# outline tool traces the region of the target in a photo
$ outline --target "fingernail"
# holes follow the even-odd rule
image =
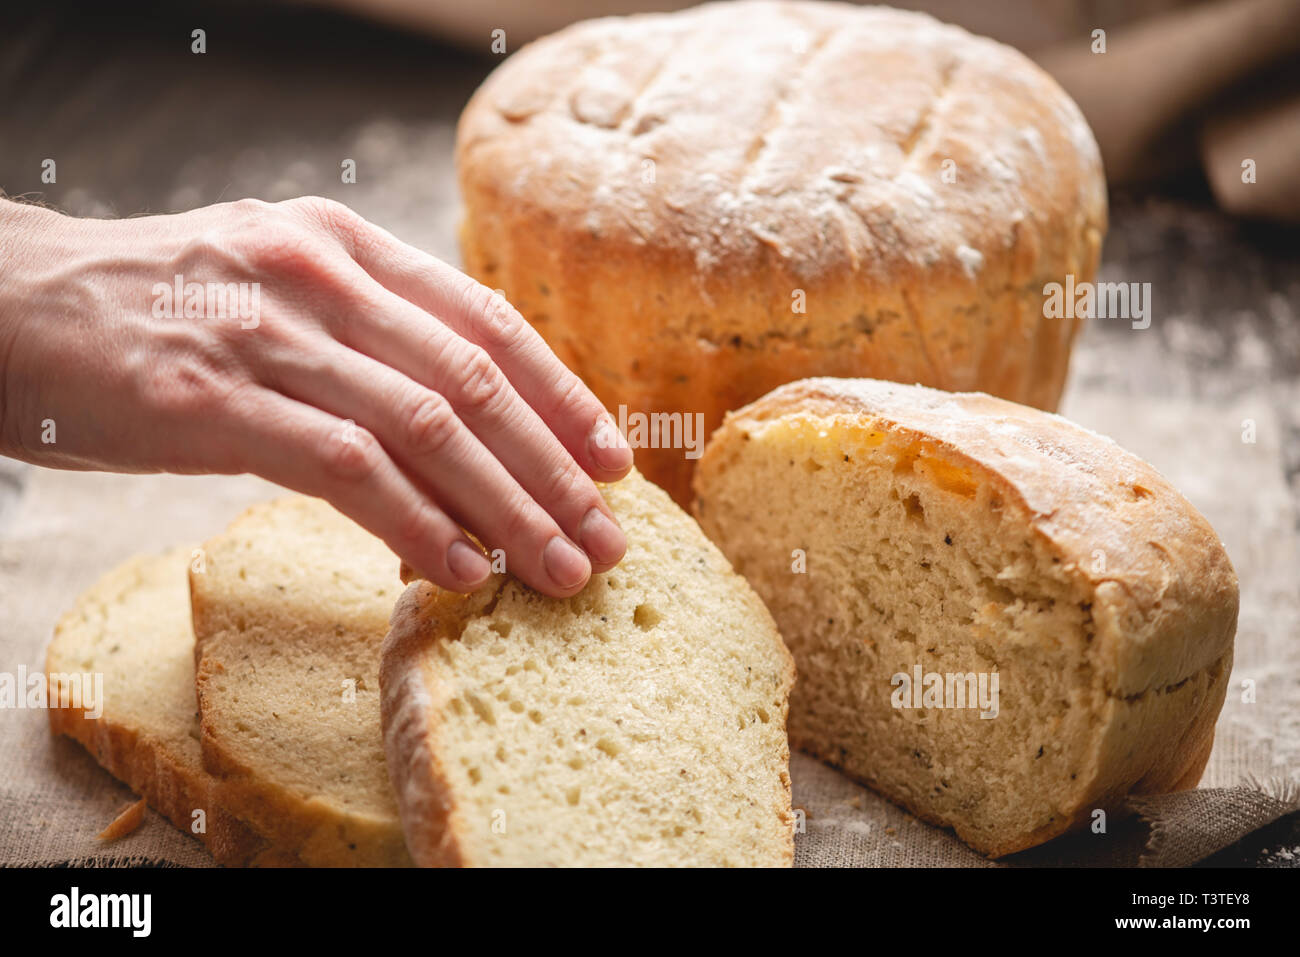
[[[555,585],[564,590],[570,589],[582,583],[590,575],[590,565],[583,553],[561,537],[556,536],[549,541],[543,550],[543,561],[548,574]]]
[[[489,575],[491,568],[489,563],[482,553],[463,541],[454,541],[447,551],[447,563],[454,576],[468,588],[475,588],[483,583]]]
[[[591,433],[589,444],[592,457],[601,468],[612,471],[621,471],[631,465],[633,460],[632,452],[624,437],[610,417],[606,415],[598,420]]]
[[[612,564],[618,562],[623,556],[626,550],[626,538],[621,529],[606,515],[598,508],[593,507],[585,515],[579,526],[579,540],[586,553],[595,561],[602,564]]]

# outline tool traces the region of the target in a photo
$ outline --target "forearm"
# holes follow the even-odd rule
[[[18,202],[0,197],[0,323],[7,318],[15,304],[10,301],[11,281],[32,258],[32,253],[48,243],[59,226],[70,221],[67,217],[53,210],[31,204]]]

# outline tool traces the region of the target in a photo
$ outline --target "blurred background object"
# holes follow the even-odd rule
[[[1111,184],[1151,184],[1203,171],[1218,204],[1231,213],[1300,222],[1300,3],[1295,0],[1220,0],[1208,3],[1189,3],[1124,26],[1107,35],[1105,53],[1094,52],[1095,41],[1068,41],[1036,56],[1079,103],[1099,140]]]

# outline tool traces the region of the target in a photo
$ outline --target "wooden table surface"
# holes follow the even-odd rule
[[[417,247],[458,262],[454,236],[456,201],[451,158],[455,120],[471,92],[497,61],[319,10],[258,4],[112,5],[111,13],[89,13],[57,3],[8,12],[0,39],[0,85],[8,100],[0,110],[0,188],[12,196],[29,194],[80,216],[122,216],[175,211],[246,196],[275,200],[311,193],[337,198]],[[1152,282],[1155,318],[1150,329],[1136,334],[1124,323],[1092,322],[1077,350],[1070,389],[1130,398],[1139,416],[1143,397],[1213,403],[1256,403],[1280,429],[1281,467],[1294,502],[1300,501],[1300,233],[1232,221],[1207,206],[1194,192],[1182,197],[1112,196],[1112,226],[1105,248],[1102,280]],[[1295,866],[1279,849],[1300,846],[1300,815],[1293,815],[1208,861],[1219,866]],[[22,469],[0,468],[0,510],[21,491]],[[357,184],[340,183],[342,160],[357,161]],[[206,30],[207,53],[191,54],[191,30]],[[57,163],[57,183],[41,183],[42,162],[49,157]],[[1281,515],[1293,536],[1297,510]]]

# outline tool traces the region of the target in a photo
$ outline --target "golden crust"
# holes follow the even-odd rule
[[[194,835],[206,846],[218,863],[227,866],[249,865],[266,847],[266,842],[246,825],[220,807],[214,779],[182,762],[147,736],[142,736],[135,729],[104,720],[87,720],[81,710],[50,708],[51,731],[66,735],[82,744],[106,770],[144,798],[148,804],[185,833],[191,833],[192,813],[195,808],[207,808],[207,832]]]
[[[439,758],[440,748],[436,745],[437,723],[431,719],[443,702],[433,700],[441,687],[428,663],[426,651],[433,643],[457,639],[464,618],[449,606],[461,606],[468,598],[441,591],[427,581],[415,581],[406,589],[393,610],[390,631],[384,642],[380,666],[381,708],[388,767],[411,857],[419,867],[460,867],[463,861],[455,836],[456,806]]]
[[[748,2],[581,23],[527,47],[496,70],[467,105],[458,130],[457,165],[465,211],[460,238],[467,272],[502,290],[608,406],[646,412],[702,412],[710,432],[725,413],[785,382],[814,375],[873,376],[955,390],[982,390],[1048,409],[1059,401],[1077,321],[1043,318],[1042,287],[1071,273],[1081,282],[1095,275],[1107,215],[1097,146],[1076,107],[1051,79],[1018,52],[918,14],[832,3]],[[684,503],[692,464],[679,450],[640,449],[638,467]]]

